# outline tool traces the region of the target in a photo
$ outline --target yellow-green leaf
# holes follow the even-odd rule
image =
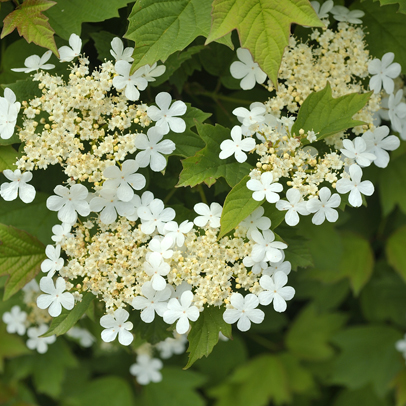
[[[20,154],[10,145],[6,146],[0,146],[0,172],[5,171],[3,170],[8,169],[15,170],[16,168],[14,165],[18,158]]]

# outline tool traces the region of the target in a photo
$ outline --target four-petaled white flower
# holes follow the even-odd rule
[[[54,188],[54,193],[58,196],[50,196],[47,200],[46,205],[49,210],[54,211],[58,211],[58,218],[62,223],[74,224],[77,220],[77,216],[78,212],[82,216],[88,216],[90,212],[89,202],[87,202],[88,192],[87,188],[81,184],[73,184],[70,189],[66,187],[59,185]]]
[[[186,104],[182,101],[175,101],[171,107],[172,98],[170,94],[166,92],[161,92],[156,96],[155,101],[158,107],[154,106],[149,106],[147,109],[147,114],[152,120],[156,122],[155,126],[159,128],[163,134],[167,134],[171,130],[177,133],[182,133],[186,130],[186,125],[185,121],[177,116],[181,116],[185,114],[187,110]]]
[[[94,342],[95,342],[95,338],[88,330],[78,327],[74,326],[66,333],[68,336],[74,338],[78,340],[81,346],[86,348],[91,347]]]
[[[261,305],[268,305],[273,301],[273,306],[275,311],[279,312],[283,312],[287,309],[286,301],[292,299],[295,293],[294,287],[285,286],[288,280],[286,273],[279,271],[272,276],[265,275],[260,278],[260,283],[261,287],[266,290],[258,294],[259,301]]]
[[[244,297],[239,293],[232,293],[230,300],[230,304],[234,307],[225,310],[223,314],[223,318],[225,322],[229,324],[233,324],[237,321],[237,328],[241,331],[248,331],[251,326],[251,322],[256,324],[260,324],[264,319],[265,313],[256,307],[259,305],[259,300],[257,296],[253,294],[249,294]]]
[[[15,68],[11,69],[12,71],[19,72],[23,72],[28,73],[33,71],[37,71],[40,69],[49,70],[55,68],[55,65],[51,64],[46,64],[46,63],[50,58],[52,54],[52,50],[48,50],[40,57],[37,55],[33,55],[26,58],[24,62],[25,68]]]
[[[147,135],[141,133],[137,134],[134,142],[137,149],[144,150],[138,153],[136,157],[136,161],[141,168],[146,167],[149,165],[152,170],[156,172],[162,171],[166,166],[166,160],[163,154],[169,155],[177,148],[173,141],[167,139],[162,141],[163,135],[159,127],[153,127],[148,130]]]
[[[275,263],[271,263],[271,265],[265,269],[263,270],[262,274],[265,275],[271,276],[275,274],[275,273],[279,271],[283,272],[287,275],[289,275],[291,271],[291,264],[289,261],[285,261],[285,255],[283,251],[282,250],[283,255],[282,259],[279,261]]]
[[[239,107],[233,110],[232,113],[237,116],[238,120],[245,126],[248,127],[254,124],[261,123],[265,121],[265,116],[266,110],[265,106],[261,103],[252,103],[250,106],[250,110],[242,107]]]
[[[170,358],[174,354],[182,354],[185,350],[185,346],[187,342],[187,339],[185,335],[180,335],[174,332],[174,338],[168,337],[163,341],[159,342],[156,347],[160,353],[160,358],[166,359]]]
[[[149,241],[148,247],[151,252],[148,252],[146,256],[147,262],[153,257],[164,259],[168,259],[172,257],[173,253],[172,246],[173,248],[173,239],[168,236],[163,237],[161,236],[156,236]]]
[[[134,50],[134,48],[132,47],[128,47],[124,48],[124,46],[123,42],[119,37],[115,37],[111,42],[111,48],[110,52],[113,57],[114,57],[116,61],[123,60],[129,63],[133,62],[132,54]]]
[[[161,360],[156,358],[152,358],[146,354],[141,354],[137,356],[137,362],[130,366],[130,373],[136,377],[137,382],[141,385],[146,385],[151,382],[159,382],[163,379],[160,370],[164,366]]]
[[[141,77],[145,78],[148,82],[152,82],[156,80],[155,78],[161,76],[166,70],[166,69],[165,65],[159,65],[158,67],[156,61],[151,67],[148,63],[142,67],[138,69],[138,73],[139,73]]]
[[[38,353],[42,354],[47,352],[48,346],[56,341],[56,336],[54,335],[47,337],[41,337],[48,329],[47,325],[42,324],[37,327],[32,327],[27,330],[27,334],[29,338],[26,343],[27,347],[32,350],[37,350]]]
[[[93,198],[90,202],[90,210],[93,212],[100,212],[100,221],[105,224],[110,224],[114,222],[117,218],[117,214],[125,217],[134,213],[135,209],[131,202],[126,202],[119,200],[116,194],[114,189],[103,189],[99,191],[99,196]]]
[[[344,6],[336,5],[331,10],[334,19],[341,22],[347,22],[353,24],[360,24],[363,22],[359,18],[364,16],[365,14],[363,11],[359,10],[350,10]]]
[[[183,247],[185,239],[185,235],[190,232],[193,227],[193,223],[185,219],[178,227],[178,223],[174,221],[171,221],[165,224],[164,229],[164,235],[172,238],[174,246],[175,244],[179,247]]]
[[[362,205],[362,198],[361,194],[369,196],[373,194],[374,188],[372,182],[368,181],[361,181],[362,175],[362,169],[358,165],[354,164],[349,167],[349,172],[351,179],[343,178],[337,181],[336,185],[336,189],[338,193],[343,194],[350,192],[348,199],[349,203],[354,207],[358,207]]]
[[[330,189],[326,187],[324,187],[319,190],[319,196],[311,199],[307,203],[307,208],[310,213],[315,213],[312,219],[312,223],[316,225],[322,224],[326,219],[330,222],[335,222],[338,218],[338,213],[335,209],[340,205],[341,201],[341,197],[336,193],[332,195]]]
[[[59,54],[60,58],[60,62],[70,62],[76,57],[80,55],[82,44],[82,42],[79,36],[75,34],[71,34],[70,38],[69,39],[69,43],[70,47],[66,46],[62,46],[62,47],[58,49]]]
[[[220,144],[221,151],[219,155],[219,159],[225,159],[229,157],[234,154],[236,160],[240,163],[247,161],[247,155],[244,151],[250,151],[254,149],[256,144],[254,138],[250,138],[250,137],[242,139],[242,131],[240,126],[234,126],[231,131],[231,136],[232,140],[225,140]]]
[[[270,172],[265,172],[261,174],[260,180],[254,179],[249,180],[246,185],[249,190],[253,191],[252,198],[257,201],[261,201],[265,198],[270,203],[276,203],[280,198],[277,193],[281,192],[283,190],[283,186],[279,183],[273,181],[273,174]]]
[[[41,265],[41,269],[43,273],[48,273],[47,277],[52,277],[55,273],[57,271],[61,270],[64,264],[64,259],[60,257],[61,248],[60,244],[55,247],[51,245],[47,245],[45,252],[48,258],[43,261]]]
[[[139,164],[133,159],[128,159],[122,163],[121,169],[114,165],[107,167],[103,172],[103,176],[107,179],[103,185],[103,188],[110,189],[115,189],[117,194],[118,199],[124,202],[129,202],[134,196],[134,190],[140,190],[145,187],[146,181],[145,177],[141,174],[136,173],[139,168]]]
[[[24,203],[29,203],[33,201],[36,195],[36,191],[34,186],[27,184],[32,178],[32,173],[28,172],[20,173],[22,172],[18,169],[14,171],[7,169],[3,171],[4,176],[12,182],[6,182],[2,184],[0,190],[0,194],[3,199],[7,201],[11,201],[16,199],[18,195]]]
[[[3,322],[7,324],[7,328],[6,329],[8,333],[16,333],[20,335],[25,334],[26,328],[25,324],[27,317],[27,313],[21,310],[19,306],[17,304],[11,308],[10,312],[5,312],[2,317]]]
[[[340,149],[343,155],[344,155],[348,158],[355,160],[357,164],[363,167],[367,167],[376,159],[375,155],[367,151],[367,146],[365,140],[361,137],[357,137],[352,141],[348,139],[343,140],[343,149]]]
[[[326,0],[320,7],[320,3],[317,1],[311,1],[310,3],[320,19],[323,19],[328,18],[330,12],[334,5],[334,4],[333,0]]]
[[[232,76],[236,79],[242,79],[240,85],[243,90],[248,90],[254,88],[255,84],[258,83],[262,84],[266,79],[267,76],[253,59],[248,49],[242,48],[238,48],[236,52],[239,60],[232,63],[230,67],[230,72]]]
[[[276,208],[281,211],[287,211],[285,218],[286,223],[291,226],[294,226],[298,224],[300,219],[298,213],[302,215],[308,215],[309,213],[306,207],[306,202],[302,200],[302,196],[299,190],[294,188],[290,188],[286,193],[286,197],[288,201],[282,200],[276,201]]]
[[[127,320],[130,314],[124,309],[120,308],[116,310],[115,309],[114,314],[110,314],[102,316],[100,320],[100,325],[105,328],[102,332],[101,335],[102,340],[106,342],[110,342],[114,341],[118,333],[118,340],[120,344],[127,346],[132,342],[134,337],[130,331],[133,327],[133,324]]]
[[[40,287],[41,291],[45,293],[41,295],[37,298],[37,305],[40,309],[44,309],[49,308],[48,310],[49,314],[53,317],[58,317],[62,311],[62,307],[68,310],[73,309],[74,305],[74,299],[73,295],[69,292],[64,292],[66,288],[66,282],[62,277],[58,277],[54,285],[53,279],[49,276],[41,278],[40,283]]]
[[[131,64],[123,60],[119,60],[115,65],[115,69],[118,75],[113,78],[113,86],[118,90],[125,89],[125,95],[129,100],[134,101],[138,100],[140,96],[139,90],[145,90],[149,82],[144,78],[140,76],[137,72],[130,76]]]
[[[265,210],[262,205],[255,210],[244,220],[239,224],[239,227],[247,230],[247,238],[251,238],[252,231],[260,229],[261,230],[266,230],[270,229],[271,225],[271,220],[268,218],[263,216]]]
[[[141,227],[142,232],[146,234],[152,234],[157,228],[159,233],[163,233],[165,223],[173,220],[176,214],[173,208],[165,208],[162,200],[158,199],[154,199],[148,206],[142,206],[137,209],[137,213],[142,222]]]
[[[401,132],[405,123],[404,119],[406,118],[406,103],[402,102],[403,94],[403,89],[399,89],[396,94],[390,94],[388,101],[388,110],[389,108],[388,114],[393,130],[396,131]]]
[[[375,165],[381,168],[385,168],[388,164],[390,159],[389,155],[387,151],[392,151],[396,149],[400,146],[400,141],[398,137],[394,135],[388,135],[390,131],[387,126],[383,126],[376,128],[373,132],[369,130],[365,132],[362,136],[367,146],[367,151],[372,153],[377,157],[374,161]]]
[[[372,75],[369,84],[370,89],[374,91],[375,95],[381,91],[382,86],[387,94],[392,94],[394,90],[394,83],[393,79],[397,78],[401,72],[401,65],[398,63],[392,63],[394,59],[394,53],[390,52],[383,55],[382,60],[378,59],[374,59],[368,63],[368,72]]]
[[[251,258],[256,262],[266,261],[275,262],[279,262],[282,258],[282,250],[287,248],[286,244],[275,240],[275,234],[270,230],[264,230],[262,233],[258,231],[254,230],[251,234],[251,238],[255,243],[252,249]]]
[[[195,204],[194,209],[196,213],[201,215],[194,219],[194,224],[200,227],[204,227],[207,223],[211,228],[216,228],[220,227],[220,220],[223,208],[220,204],[214,202],[210,204],[210,208],[206,203],[199,203]]]
[[[144,261],[143,267],[148,276],[152,276],[151,280],[152,288],[156,291],[161,291],[165,289],[166,285],[166,280],[162,277],[168,275],[170,269],[170,265],[164,261],[161,256],[151,255],[148,260]]]
[[[134,308],[138,310],[142,310],[141,315],[141,319],[146,323],[151,323],[155,317],[155,313],[162,317],[167,309],[168,301],[171,295],[171,291],[169,287],[165,287],[163,290],[157,291],[152,287],[152,281],[148,281],[143,284],[141,289],[143,296],[137,296],[133,299],[131,304]]]
[[[14,93],[11,89],[7,88],[4,91],[4,97],[0,97],[0,138],[4,139],[8,139],[12,137],[16,123],[19,110],[20,110],[21,104],[18,102],[16,102],[16,97]]]
[[[254,274],[258,274],[262,271],[266,269],[268,265],[268,264],[265,260],[256,261],[251,257],[253,256],[247,256],[243,259],[243,263],[245,267],[252,267],[252,273]],[[252,236],[251,234],[251,238],[252,240]]]
[[[190,291],[192,290],[192,286],[185,281],[182,281],[180,285],[176,286],[176,290],[172,285],[168,285],[171,290],[171,298],[175,298],[179,300],[180,300],[180,298],[185,291]]]
[[[56,225],[52,227],[52,231],[54,234],[51,238],[54,242],[59,243],[65,239],[70,237],[73,234],[70,234],[71,229],[71,225],[69,224],[63,223],[60,225]]]
[[[148,191],[145,191],[140,198],[138,195],[134,195],[131,201],[132,205],[136,208],[135,212],[130,216],[126,216],[128,220],[133,221],[139,220],[138,219],[138,209],[142,207],[144,208],[149,207],[149,204],[154,200],[154,196],[152,192]]]
[[[164,321],[169,324],[173,324],[177,320],[176,326],[176,330],[178,334],[185,334],[189,329],[190,324],[188,320],[195,321],[199,318],[199,311],[197,307],[191,305],[193,301],[194,296],[191,291],[186,291],[181,294],[180,300],[175,298],[171,298],[168,303],[168,308],[165,312],[163,316]]]

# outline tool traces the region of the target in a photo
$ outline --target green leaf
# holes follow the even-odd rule
[[[69,311],[63,308],[61,315],[53,319],[49,328],[47,332],[40,337],[48,337],[54,335],[58,336],[64,334],[73,327],[76,323],[83,315],[87,310],[91,302],[94,300],[95,296],[90,293],[85,293],[83,297],[81,302],[76,303],[73,309]]]
[[[136,2],[129,17],[129,26],[125,38],[132,39],[135,43],[135,47],[133,55],[134,61],[132,68],[132,72],[146,64],[151,65],[159,60],[165,61],[170,55],[177,51],[185,49],[193,40],[199,36],[207,37],[210,29],[211,17],[211,0],[172,0],[171,2],[160,0],[142,0]],[[227,44],[232,47],[231,41],[228,37]]]
[[[9,34],[17,28],[19,35],[24,37],[28,43],[33,42],[38,45],[51,50],[57,55],[59,55],[54,38],[54,31],[48,22],[48,19],[42,12],[57,4],[56,2],[47,0],[26,0],[4,19],[3,29],[0,38],[3,38]]]
[[[406,403],[406,369],[403,369],[396,377],[394,381],[395,388],[396,392],[396,406],[404,406]]]
[[[345,130],[349,128],[365,124],[363,121],[353,120],[352,117],[364,107],[371,96],[372,92],[363,94],[353,93],[336,98],[332,98],[332,90],[328,81],[326,87],[320,91],[311,93],[304,101],[299,111],[298,116],[291,130],[292,134],[298,135],[301,128],[306,132],[313,130],[317,135],[317,139],[320,140]],[[307,143],[305,139],[301,143]]]
[[[228,233],[236,227],[252,213],[255,209],[261,205],[261,203],[252,199],[252,192],[246,187],[246,183],[251,178],[247,175],[230,191],[225,200],[221,217],[221,229],[218,238],[222,237]]]
[[[385,399],[382,399],[375,394],[370,385],[361,389],[354,390],[350,390],[346,389],[340,392],[333,406],[389,406]]]
[[[403,73],[406,68],[406,30],[404,29],[406,22],[406,18],[405,14],[397,13],[398,5],[386,5],[381,7],[378,2],[363,2],[357,1],[352,4],[350,8],[364,11],[366,15],[362,16],[363,26],[368,28],[365,33],[365,40],[373,57],[380,58],[387,52],[393,52],[395,55],[395,61],[401,64]]]
[[[389,238],[386,243],[386,255],[389,263],[400,275],[406,282],[406,258],[405,254],[406,240],[406,226],[403,226],[394,232]]]
[[[169,337],[173,337],[173,333],[170,329],[170,326],[166,323],[165,323],[161,317],[155,317],[151,323],[146,323],[142,321],[138,312],[133,312],[130,316],[134,326],[134,330],[141,338],[145,340],[151,344],[156,344],[164,340]]]
[[[342,327],[347,317],[339,313],[318,313],[314,305],[308,305],[296,318],[291,325],[286,337],[286,345],[290,352],[295,355],[300,359],[314,361],[319,361],[326,360],[332,357],[334,353],[333,347],[329,344],[332,335]]]
[[[209,43],[225,35],[234,29],[238,30],[241,46],[250,50],[255,60],[271,79],[274,85],[277,81],[277,76],[283,53],[285,48],[288,44],[291,23],[296,23],[301,25],[322,27],[323,26],[310,4],[303,0],[270,0],[266,1],[256,0],[214,0],[212,14],[213,19],[210,34],[205,43]]]
[[[183,167],[177,187],[191,186],[192,187],[204,182],[209,186],[213,185],[218,177],[224,177],[228,184],[232,187],[236,185],[242,178],[250,172],[251,166],[247,163],[238,163],[233,156],[224,160],[219,158],[220,144],[225,140],[230,138],[230,129],[218,125],[214,126],[207,124],[203,124],[197,123],[197,129],[200,136],[206,144],[205,148],[198,152],[193,156],[182,161]]]
[[[406,1],[404,0],[372,0],[375,2],[379,1],[381,6],[395,4],[399,6],[398,10],[397,12],[401,13],[406,14]],[[366,0],[362,0],[360,1],[364,1]]]
[[[20,337],[11,334],[6,331],[6,327],[5,323],[1,323],[0,326],[0,372],[3,372],[4,368],[4,359],[16,357],[25,354],[30,353],[30,351]]]
[[[341,353],[338,357],[333,367],[331,381],[332,383],[343,385],[350,389],[358,389],[368,384],[372,384],[377,395],[381,397],[389,390],[389,385],[391,381],[403,366],[401,360],[395,346],[396,341],[401,338],[401,334],[393,328],[387,326],[371,325],[366,326],[353,327],[340,332],[335,335],[332,341],[336,345],[341,349]]]
[[[62,1],[59,0],[55,6],[50,9],[45,13],[49,18],[50,23],[54,29],[56,34],[65,39],[68,40],[72,33],[79,35],[81,34],[81,26],[83,22],[100,22],[115,17],[119,17],[118,9],[126,6],[132,0],[97,0],[97,4],[91,1],[76,0]]]
[[[0,223],[11,225],[19,229],[24,230],[38,238],[42,243],[46,245],[52,242],[51,238],[52,234],[52,227],[58,223],[57,214],[56,212],[52,212],[46,208],[46,201],[49,196],[38,191],[34,200],[34,201],[29,204],[24,203],[20,199],[8,202],[0,198]]]
[[[293,270],[297,270],[298,267],[304,268],[314,265],[312,255],[309,249],[308,242],[307,238],[295,235],[297,233],[292,232],[291,228],[288,229],[284,228],[281,237],[288,247],[285,251],[286,256],[286,260],[291,262],[292,268]]]
[[[202,397],[195,389],[203,384],[205,380],[205,376],[193,371],[183,371],[178,368],[172,367],[166,367],[162,369],[162,381],[158,383],[150,383],[144,387],[142,398],[142,406],[156,406],[160,405],[171,406],[204,406],[206,403]]]
[[[15,164],[17,160],[21,155],[10,145],[6,146],[0,147],[0,172],[5,171],[3,170],[7,169],[15,170]]]
[[[24,231],[15,228],[11,226],[0,224],[0,275],[8,274],[10,276],[5,285],[4,300],[6,300],[17,292],[23,287],[39,273],[41,264],[46,257],[44,247],[42,243],[34,237]]]
[[[186,369],[193,365],[195,361],[204,356],[207,357],[212,352],[213,348],[217,343],[219,339],[219,333],[222,332],[226,337],[231,338],[231,325],[226,323],[223,319],[224,310],[225,309],[211,306],[204,309],[204,311],[200,313],[198,320],[192,324],[192,328],[188,335],[189,346],[187,350],[189,354],[188,364],[184,367]]]
[[[101,61],[108,60],[112,60],[113,58],[110,52],[111,46],[111,42],[116,35],[112,33],[105,31],[98,31],[90,33],[90,37],[94,40],[95,45],[98,55],[98,59]]]

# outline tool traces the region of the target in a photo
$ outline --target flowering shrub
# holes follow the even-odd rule
[[[397,405],[404,405],[405,359],[405,262],[403,257],[405,173],[402,141],[406,139],[406,106],[402,73],[406,64],[406,49],[391,40],[406,19],[396,8],[368,2],[351,5],[290,0],[283,4],[272,0],[258,13],[268,21],[261,27],[269,40],[247,34],[257,23],[242,12],[263,7],[255,0],[238,5],[216,0],[212,3],[177,0],[170,7],[179,28],[175,35],[173,22],[156,22],[167,13],[164,2],[137,2],[119,17],[121,22],[130,21],[125,36],[108,22],[127,1],[100,1],[103,18],[83,4],[76,31],[63,24],[53,30],[72,6],[66,1],[26,0],[21,4],[6,3],[2,38],[17,27],[25,39],[18,39],[7,47],[24,44],[24,53],[15,56],[16,65],[0,74],[5,94],[0,99],[0,243],[0,267],[5,300],[1,315],[5,326],[0,337],[13,350],[4,354],[12,378],[0,382],[8,391],[18,380],[33,376],[34,388],[21,398],[7,395],[6,400],[33,402],[45,395],[44,402],[60,401],[75,383],[74,372],[64,372],[64,368],[87,371],[78,390],[67,396],[66,406],[99,399],[102,386],[107,394],[100,402],[163,404],[186,382],[185,399],[176,404],[203,404],[203,398],[193,390],[208,381],[204,396],[222,404],[283,404],[308,403],[323,398],[338,405],[366,398],[369,403],[392,399],[395,385]],[[199,373],[164,366],[169,357],[183,354],[188,342],[188,361]],[[62,357],[54,377],[46,384],[35,363],[54,365]],[[379,42],[374,36],[381,26],[375,16],[396,21]],[[247,384],[246,376],[261,382],[279,382],[270,389],[267,383],[255,399],[254,389]],[[84,368],[71,349],[88,353],[88,366]],[[28,29],[43,26],[52,34],[34,37]],[[258,354],[254,341],[268,351],[247,361],[246,352]],[[49,49],[40,57],[25,40]],[[96,366],[105,359],[110,376],[96,378],[107,371]],[[328,378],[322,378],[321,360],[327,362]],[[130,382],[147,387],[133,393]],[[332,384],[342,386],[338,395],[331,389]],[[396,291],[395,298],[386,296],[386,289]],[[237,27],[239,38],[228,33]],[[389,218],[400,227],[388,227]],[[365,367],[371,361],[377,368]],[[389,310],[380,308],[387,301]]]

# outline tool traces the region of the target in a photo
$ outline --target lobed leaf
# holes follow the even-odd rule
[[[17,292],[36,276],[39,273],[41,264],[46,257],[45,253],[44,246],[39,240],[24,231],[18,229],[11,226],[0,224],[0,276],[8,274],[9,278],[6,283],[4,293],[4,300],[6,300]]]
[[[396,12],[406,14],[406,4],[405,0],[372,0],[375,2],[379,1],[381,6],[395,4],[399,6],[398,11]],[[366,0],[362,0],[360,1],[364,1]]]
[[[317,135],[317,141],[345,130],[349,128],[365,124],[364,122],[357,120],[351,118],[364,107],[371,96],[372,92],[362,94],[354,93],[336,98],[332,98],[332,90],[328,81],[326,87],[320,91],[311,93],[304,101],[299,111],[298,116],[291,130],[292,134],[298,135],[301,128],[306,132],[313,130]],[[306,139],[301,143],[307,143]]]
[[[307,0],[269,0],[265,1],[257,0],[213,0],[212,15],[213,19],[211,29],[206,44],[218,39],[231,32],[233,29],[237,29],[242,47],[249,49],[255,61],[270,78],[273,83],[277,83],[277,76],[283,53],[285,48],[288,44],[290,33],[290,27],[292,23],[309,26],[322,27],[323,25]]]

